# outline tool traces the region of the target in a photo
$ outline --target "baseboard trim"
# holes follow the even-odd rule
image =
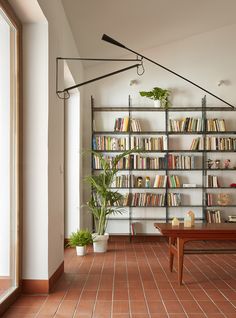
[[[46,294],[50,293],[53,289],[57,281],[64,272],[64,260],[61,264],[50,278],[49,280],[37,280],[23,279],[22,282],[22,293],[27,294]]]

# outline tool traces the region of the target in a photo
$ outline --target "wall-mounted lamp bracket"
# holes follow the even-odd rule
[[[183,76],[170,69],[143,55],[127,47],[123,44],[117,41],[109,36],[105,34],[103,34],[102,39],[103,40],[109,43],[127,50],[135,54],[141,58],[141,60],[144,59],[156,65],[177,76],[191,84],[197,87],[215,98],[219,100],[225,104],[229,106],[234,110],[236,109],[236,107],[219,97],[197,84]]]
[[[57,57],[56,62],[56,92],[57,96],[61,99],[66,99],[70,98],[70,94],[69,91],[79,87],[102,79],[111,76],[115,75],[119,73],[124,72],[131,69],[136,67],[137,69],[137,74],[140,75],[144,74],[144,70],[142,58],[140,59],[139,60],[138,55],[136,59],[111,59],[91,58],[67,58]],[[138,64],[134,64],[125,68],[120,69],[115,71],[92,79],[66,88],[62,90],[59,90],[58,85],[59,61],[62,60],[69,60],[90,61],[108,61],[110,62],[119,61],[131,62],[129,61],[136,62],[141,62]],[[142,70],[140,72],[139,70],[140,66]]]

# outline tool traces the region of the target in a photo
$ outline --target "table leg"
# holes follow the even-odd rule
[[[169,266],[171,273],[173,270],[173,265],[174,257],[174,253],[171,247],[171,246],[175,244],[175,238],[171,237],[169,237]]]
[[[184,240],[180,238],[177,238],[177,263],[178,279],[179,285],[182,285],[183,267],[184,250]]]

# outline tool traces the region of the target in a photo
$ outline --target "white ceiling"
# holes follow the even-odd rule
[[[177,40],[225,26],[226,25],[236,23],[236,0],[62,0],[79,52],[81,57],[120,57],[128,52],[114,46],[100,40],[102,36],[105,33],[133,50],[138,51]]]

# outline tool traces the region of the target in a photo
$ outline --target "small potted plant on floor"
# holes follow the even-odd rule
[[[154,106],[157,107],[167,108],[171,105],[169,99],[168,99],[170,95],[170,90],[159,88],[161,87],[155,87],[150,91],[141,91],[139,92],[142,97],[146,97],[151,99],[154,100]]]
[[[100,153],[92,150],[93,155],[98,157],[100,162],[102,172],[98,173],[100,174],[87,176],[85,180],[91,185],[92,189],[92,194],[90,199],[87,203],[89,210],[92,214],[94,219],[96,233],[93,234],[93,242],[94,252],[106,252],[107,248],[107,243],[109,236],[106,232],[107,224],[109,216],[113,214],[122,213],[122,207],[124,198],[122,194],[112,189],[112,184],[115,177],[118,171],[117,165],[120,160],[127,156],[132,152],[135,152],[139,150],[128,150],[116,156],[109,161]]]
[[[88,230],[80,229],[82,230],[77,230],[76,232],[72,232],[69,238],[68,246],[72,247],[76,247],[76,252],[78,256],[84,256],[86,253],[86,248],[89,244],[93,243],[92,235],[90,231]]]

